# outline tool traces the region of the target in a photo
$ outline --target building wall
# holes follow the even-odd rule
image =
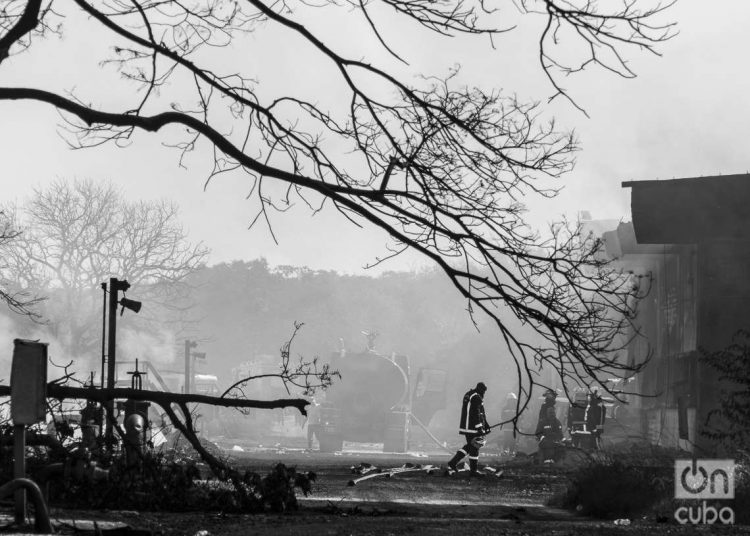
[[[616,240],[625,259],[651,257],[648,262],[655,265],[656,303],[647,302],[656,320],[644,312],[643,319],[651,324],[648,339],[654,347],[654,360],[643,372],[640,384],[645,388],[656,388],[660,393],[649,403],[644,400],[645,429],[658,432],[658,438],[668,434],[676,426],[683,436],[692,436],[691,444],[697,453],[711,455],[716,447],[700,434],[709,412],[718,408],[723,385],[716,372],[700,360],[700,352],[720,350],[730,345],[734,334],[740,328],[750,328],[750,210],[750,174],[698,177],[661,181],[623,182],[624,187],[632,188],[631,205],[633,224],[618,227]],[[669,413],[677,409],[676,419]]]
[[[700,291],[698,323],[698,346],[707,351],[721,350],[731,344],[733,335],[741,328],[750,329],[750,242],[720,241],[699,245],[699,281]],[[697,372],[699,380],[696,390],[698,413],[698,430],[702,427],[706,420],[708,412],[718,407],[721,387],[717,372],[710,367],[699,362]],[[700,450],[710,451],[714,448],[711,442],[699,435],[696,440]]]
[[[634,337],[628,347],[628,358],[632,364],[649,360],[645,369],[637,375],[634,390],[643,396],[632,398],[632,410],[641,413],[641,436],[656,444],[669,447],[687,448],[693,442],[684,440],[689,437],[695,438],[696,430],[697,381],[698,315],[698,247],[690,245],[649,247],[648,253],[625,254],[620,261],[624,267],[651,278],[650,292],[640,303],[635,323],[640,336]],[[685,439],[680,439],[678,407],[683,407],[683,427],[682,434]]]
[[[750,242],[724,241],[690,246],[664,246],[661,253],[652,250],[648,255],[626,256],[630,269],[637,268],[642,273],[652,273],[651,293],[641,303],[636,321],[642,336],[633,340],[629,347],[629,359],[635,363],[650,355],[650,362],[637,379],[636,390],[643,395],[635,404],[642,412],[643,435],[656,444],[707,453],[712,452],[715,446],[701,435],[709,412],[719,406],[721,383],[716,372],[700,361],[701,349],[709,351],[725,348],[731,343],[733,334],[740,328],[750,329]],[[679,407],[683,413],[682,440],[679,427]]]

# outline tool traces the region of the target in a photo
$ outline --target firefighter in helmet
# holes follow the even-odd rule
[[[590,431],[587,426],[586,417],[586,413],[588,405],[588,396],[584,389],[579,388],[574,393],[573,400],[568,409],[567,424],[567,429],[572,441],[573,446],[579,448],[589,448],[590,442]]]
[[[483,398],[488,388],[483,382],[478,382],[476,387],[468,391],[463,397],[459,430],[459,434],[466,438],[466,444],[458,450],[448,464],[447,474],[452,474],[457,471],[457,465],[466,455],[469,459],[470,472],[472,476],[480,476],[478,469],[479,450],[485,443],[485,435],[491,431],[486,419],[483,402]]]
[[[505,403],[501,412],[501,419],[503,423],[500,428],[501,432],[501,436],[498,443],[503,454],[514,455],[516,448],[516,438],[514,434],[514,424],[513,420],[516,416],[518,407],[518,399],[516,393],[510,392],[506,395]]]
[[[592,437],[591,448],[598,450],[601,448],[601,436],[603,432],[604,424],[606,416],[606,409],[604,405],[602,397],[595,390],[589,394],[588,401],[588,405],[586,409],[586,421],[587,427],[591,432]]]
[[[568,428],[574,446],[588,450],[596,450],[600,448],[601,438],[605,417],[605,408],[601,398],[595,390],[587,394],[584,390],[580,390],[575,393],[574,401],[569,410],[568,417]]]
[[[554,458],[556,443],[563,439],[562,426],[556,415],[555,405],[557,394],[553,389],[547,389],[544,394],[544,402],[540,409],[536,432],[536,436],[539,442],[539,454],[544,463],[554,463]]]

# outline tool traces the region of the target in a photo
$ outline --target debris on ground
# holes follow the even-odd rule
[[[501,478],[503,475],[504,473],[505,472],[497,468],[490,466],[485,466],[482,470],[497,478]]]
[[[385,468],[380,468],[366,462],[362,462],[357,466],[351,466],[350,470],[353,474],[360,475],[360,478],[353,479],[348,482],[347,486],[354,486],[361,482],[380,476],[387,478],[403,473],[410,472],[424,472],[429,475],[436,474],[442,470],[440,466],[425,464],[425,465],[408,462],[399,467]],[[492,466],[484,466],[479,474],[483,476],[493,476],[496,478],[501,478],[505,472]],[[455,470],[448,468],[443,470],[443,475],[448,476],[460,472],[469,472],[469,465],[464,463],[461,468]]]
[[[351,466],[351,472],[354,474],[364,475],[369,473],[373,471],[380,471],[380,469],[375,466],[371,464],[366,462],[362,462],[357,466]]]
[[[432,474],[440,468],[434,465],[424,465],[411,463],[409,462],[397,467],[386,469],[380,469],[376,468],[372,469],[362,466],[368,466],[371,464],[362,464],[358,467],[352,467],[352,472],[358,474],[363,474],[360,478],[350,480],[347,484],[349,486],[354,486],[363,481],[371,479],[382,475],[386,478],[390,478],[395,475],[408,472],[415,472],[422,471],[428,474]]]

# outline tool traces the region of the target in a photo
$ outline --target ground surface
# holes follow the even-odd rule
[[[540,536],[634,534],[693,534],[705,532],[725,534],[750,534],[750,527],[684,526],[647,519],[634,519],[629,526],[615,525],[613,521],[598,521],[580,518],[567,511],[544,506],[550,496],[565,487],[567,471],[562,467],[536,466],[529,463],[506,462],[499,456],[483,455],[481,463],[504,470],[502,477],[470,478],[466,472],[445,478],[441,473],[412,472],[394,475],[390,478],[379,476],[352,486],[347,483],[360,475],[352,474],[351,467],[366,462],[382,468],[400,466],[404,464],[438,465],[447,463],[448,455],[444,453],[389,455],[359,446],[335,455],[305,452],[301,449],[249,449],[231,451],[236,464],[265,474],[278,461],[319,475],[312,495],[306,498],[300,497],[301,510],[289,514],[227,515],[212,513],[185,514],[119,511],[54,511],[53,515],[58,521],[57,528],[70,530],[73,520],[104,520],[169,536],[307,535],[312,536],[343,535],[426,535],[475,536],[486,535]],[[77,526],[92,533],[91,523]]]

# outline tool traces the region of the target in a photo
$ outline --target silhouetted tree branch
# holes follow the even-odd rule
[[[646,285],[611,268],[597,237],[583,236],[578,225],[558,224],[542,235],[530,230],[524,221],[522,200],[529,195],[554,196],[558,189],[550,182],[571,169],[577,144],[574,135],[558,131],[554,121],[544,121],[539,104],[460,84],[456,71],[440,76],[417,76],[411,84],[385,61],[369,61],[338,51],[326,34],[311,22],[323,8],[332,22],[342,7],[350,18],[360,16],[391,55],[404,62],[404,54],[394,42],[387,42],[382,29],[394,20],[437,35],[480,35],[499,38],[514,25],[502,23],[504,15],[481,1],[449,0],[445,2],[386,0],[381,7],[370,1],[330,2],[321,7],[283,2],[196,0],[185,3],[168,0],[74,0],[66,9],[79,10],[112,38],[113,54],[102,60],[128,81],[126,102],[110,112],[90,104],[90,99],[32,87],[0,87],[1,100],[29,100],[50,104],[63,113],[73,147],[94,147],[106,142],[125,143],[137,131],[181,133],[174,146],[182,157],[206,140],[213,150],[213,168],[208,178],[235,171],[247,173],[258,220],[271,226],[271,211],[284,211],[298,200],[316,211],[330,205],[355,224],[383,229],[393,240],[392,256],[410,248],[439,266],[466,300],[470,314],[486,314],[493,320],[502,340],[503,352],[515,361],[522,408],[530,400],[542,366],[553,368],[561,379],[598,385],[607,392],[606,378],[641,368],[621,363],[616,356]],[[623,48],[655,50],[657,45],[673,36],[672,25],[658,21],[669,4],[634,0],[600,2],[556,0],[520,1],[521,16],[537,17],[541,24],[535,46],[555,96],[567,94],[557,80],[590,65],[632,77]],[[245,59],[231,50],[244,45],[244,34],[271,28],[317,55],[335,102],[327,106],[298,87],[287,94],[264,91]],[[30,36],[43,35],[60,18],[39,0],[11,2],[0,17],[0,45],[16,55],[30,45]],[[163,95],[172,84],[180,88],[178,101]],[[557,47],[561,40],[573,47]],[[393,10],[388,19],[382,8]]]
[[[305,323],[295,322],[293,332],[289,340],[281,347],[280,352],[281,361],[279,365],[279,372],[248,376],[240,379],[226,389],[220,397],[241,398],[246,398],[245,388],[253,381],[261,379],[274,379],[281,380],[287,392],[290,393],[289,386],[297,387],[302,390],[302,395],[311,395],[318,389],[325,389],[331,385],[335,378],[341,378],[340,372],[331,369],[329,364],[325,363],[320,364],[317,358],[307,361],[302,358],[295,362],[290,359],[292,343],[298,332]]]

